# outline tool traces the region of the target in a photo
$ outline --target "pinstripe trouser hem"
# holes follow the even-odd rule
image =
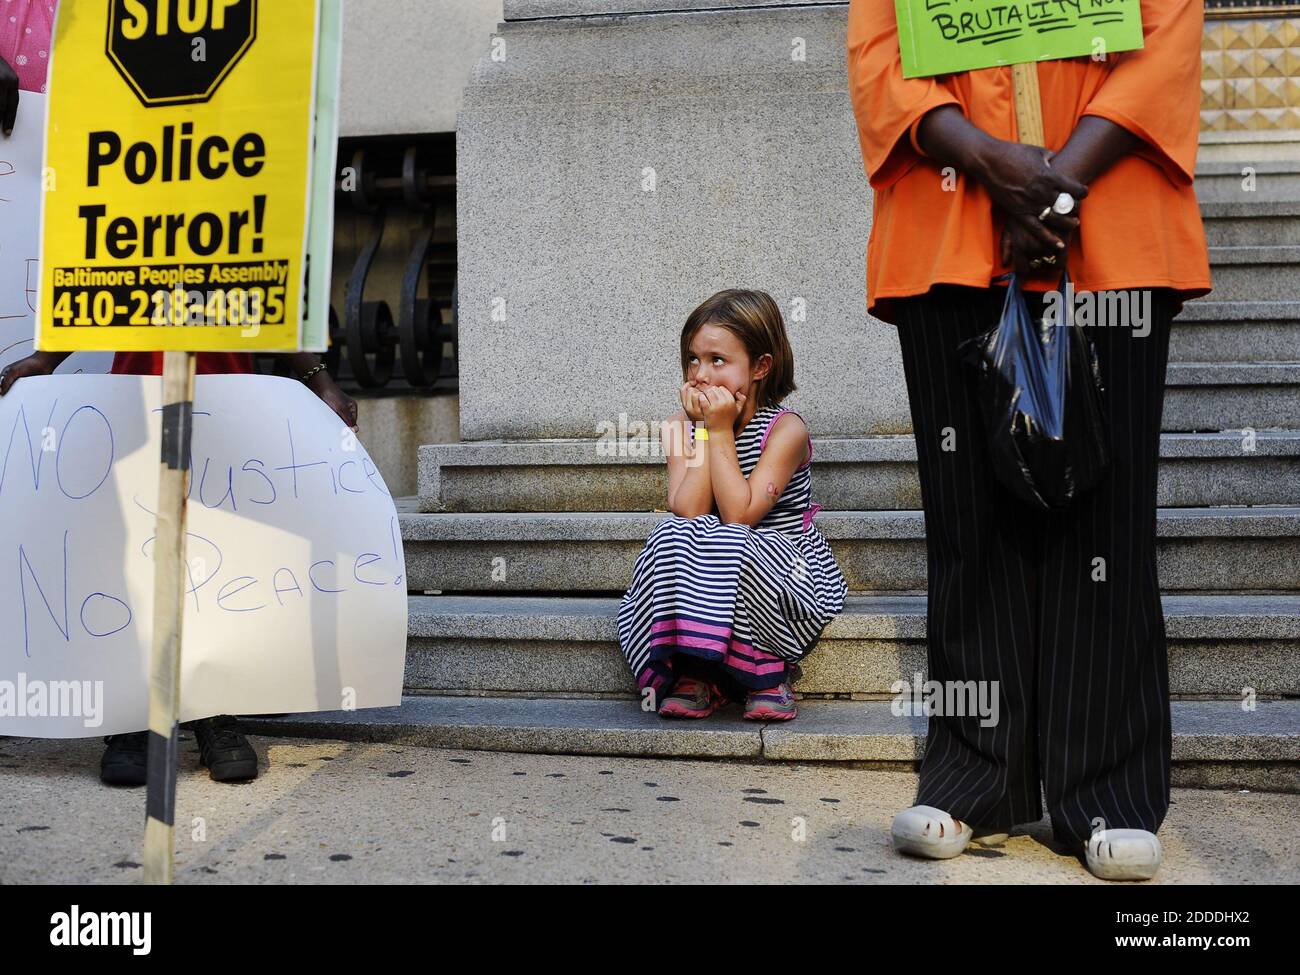
[[[1041,513],[1018,501],[997,482],[990,464],[972,369],[960,362],[956,347],[964,339],[992,327],[1001,309],[1005,289],[939,285],[925,295],[897,300],[898,332],[917,447],[926,532],[928,579],[928,678],[936,682],[996,682],[997,721],[979,715],[931,714],[916,803],[934,806],[976,826],[1003,827],[1040,820],[1043,793],[1055,834],[1062,842],[1085,840],[1096,825],[1157,830],[1167,812],[1172,747],[1165,634],[1156,567],[1156,475],[1172,301],[1168,290],[1151,290],[1149,335],[1116,325],[1088,328],[1098,352],[1106,398],[1111,463],[1099,484],[1065,511]],[[1042,298],[1028,295],[1033,310]]]

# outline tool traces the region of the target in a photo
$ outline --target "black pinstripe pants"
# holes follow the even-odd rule
[[[961,340],[991,328],[999,316],[1005,289],[938,285],[925,295],[895,300],[905,376],[917,444],[928,557],[928,678],[933,681],[997,681],[998,721],[990,726],[978,715],[931,714],[916,803],[934,806],[976,826],[1004,828],[1041,819],[1040,777],[1055,835],[1064,843],[1085,840],[1099,819],[1107,826],[1157,830],[1168,810],[1171,751],[1170,712],[1165,635],[1155,559],[1157,462],[1173,295],[1164,289],[1152,290],[1151,333],[1139,338],[1127,327],[1091,327],[1088,331],[1097,348],[1106,396],[1111,465],[1098,485],[1064,512],[1039,513],[1013,497],[997,482],[990,466],[973,374],[954,351]],[[1026,293],[1032,311],[1041,307],[1041,296]]]

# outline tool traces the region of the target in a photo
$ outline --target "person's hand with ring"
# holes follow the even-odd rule
[[[1003,265],[1011,267],[1019,277],[1050,272],[1058,274],[1064,264],[1064,254],[1079,224],[1079,217],[1072,215],[1064,215],[1053,213],[1050,220],[1040,220],[1037,215],[1004,215],[1005,221],[1001,239],[1001,261]],[[1038,230],[1045,226],[1066,246],[1061,248],[1046,248],[1042,246]]]
[[[927,155],[953,166],[983,186],[1005,224],[1000,246],[1003,265],[1014,267],[1019,276],[1062,267],[1069,239],[1078,227],[1078,203],[1088,195],[1088,181],[1102,168],[1096,164],[1111,128],[1123,133],[1123,129],[1096,118],[1085,119],[1059,153],[1039,146],[1000,139],[972,124],[957,105],[942,105],[925,113],[915,132],[917,146]],[[1055,206],[1066,194],[1075,204],[1063,213]],[[1101,123],[1105,128],[1099,131],[1093,123]],[[1076,139],[1080,130],[1087,138]]]
[[[1065,216],[1051,211],[1045,218],[1039,218],[1045,208],[1050,211],[1062,193],[1067,193],[1077,202],[1086,197],[1088,190],[1084,184],[1051,166],[1052,152],[1041,147],[989,137],[977,151],[977,167],[974,174],[989,194],[995,206],[1009,217],[1031,218],[1034,222],[1022,224],[1023,235],[1038,242],[1031,257],[1065,250],[1065,243],[1057,234],[1069,235],[1077,225],[1077,218],[1072,228]]]
[[[981,164],[975,174],[1006,219],[1000,245],[1002,263],[1013,268],[1018,276],[1025,277],[1057,264],[1054,255],[1067,249],[1070,236],[1079,224],[1077,218],[1056,214],[1051,207],[1063,192],[1077,200],[1087,195],[1087,187],[1050,166],[1052,152],[1042,147],[990,138],[980,154]]]
[[[1058,272],[1063,265],[1064,254],[1074,233],[1078,229],[1077,200],[1073,193],[1064,190],[1032,217],[1021,213],[1004,215],[1006,220],[1000,243],[1001,261],[1022,277],[1034,273]],[[1050,247],[1043,247],[1040,230],[1044,226],[1062,246],[1053,243]],[[1046,152],[1044,159],[1050,169],[1050,160],[1056,153]]]

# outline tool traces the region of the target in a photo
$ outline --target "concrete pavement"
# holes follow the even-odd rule
[[[1002,849],[971,849],[952,861],[930,862],[897,855],[889,843],[889,821],[914,797],[915,774],[823,765],[520,754],[303,739],[252,738],[264,766],[259,780],[237,785],[213,783],[199,767],[191,736],[185,733],[177,805],[177,883],[566,883],[745,882],[768,883],[1097,883],[1077,859],[1056,847],[1048,820],[1018,828]],[[104,788],[97,780],[100,740],[62,741],[0,738],[0,883],[139,883],[145,790]],[[1300,795],[1179,789],[1160,833],[1166,858],[1157,883],[1294,883],[1300,880],[1300,853],[1294,840]]]

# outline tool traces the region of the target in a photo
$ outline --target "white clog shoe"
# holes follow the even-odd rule
[[[1162,847],[1156,835],[1146,830],[1130,828],[1097,829],[1085,844],[1086,867],[1097,877],[1107,880],[1146,880],[1154,876],[1162,861]]]
[[[927,805],[917,805],[901,811],[894,817],[891,828],[891,835],[895,848],[902,852],[937,859],[946,859],[961,854],[972,838],[972,827],[966,823],[958,823],[945,811]]]

